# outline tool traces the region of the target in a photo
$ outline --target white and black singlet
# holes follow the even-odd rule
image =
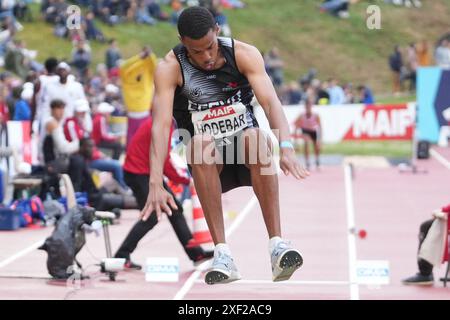
[[[245,129],[258,127],[251,103],[254,95],[247,78],[239,72],[234,54],[234,40],[230,38],[218,37],[219,49],[225,60],[225,64],[221,68],[209,71],[198,68],[190,62],[186,48],[181,44],[175,47],[173,51],[180,65],[183,79],[183,85],[176,88],[173,114],[179,128],[188,130],[191,136],[206,133],[212,135],[219,150],[223,155],[225,164],[221,176],[223,193],[240,185],[249,185],[250,176],[247,168],[242,164],[233,163],[226,155],[233,147],[233,154],[237,155],[236,140]],[[233,155],[233,161],[238,160]]]

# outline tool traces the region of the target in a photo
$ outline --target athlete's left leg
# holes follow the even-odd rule
[[[279,192],[278,179],[275,165],[272,158],[272,150],[269,138],[259,129],[247,129],[242,136],[241,146],[244,150],[243,154],[246,167],[250,169],[252,186],[255,193],[259,201],[267,231],[270,238],[277,236],[281,236],[279,200]]]
[[[303,263],[303,259],[300,253],[291,247],[289,243],[281,238],[279,195],[279,191],[277,171],[274,164],[272,156],[272,148],[269,138],[259,129],[247,129],[242,136],[240,151],[244,153],[239,156],[244,157],[245,165],[250,169],[251,178],[253,189],[259,201],[262,211],[269,238],[269,251],[271,258],[273,281],[279,281],[288,280],[292,275]]]

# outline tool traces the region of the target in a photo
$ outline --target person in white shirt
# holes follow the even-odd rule
[[[46,73],[39,75],[39,81],[35,88],[36,94],[35,100],[36,102],[36,107],[33,111],[32,120],[37,120],[41,118],[41,111],[42,109],[44,92],[46,91],[46,86],[50,83],[54,83],[59,81],[59,77],[56,73],[56,69],[58,62],[56,58],[52,57],[46,59],[44,64],[45,66]],[[40,121],[35,121],[36,125]]]
[[[442,68],[450,68],[450,42],[446,39],[445,38],[437,48],[435,52],[435,59],[438,66]]]
[[[60,99],[66,103],[64,118],[73,117],[75,108],[74,103],[75,101],[83,99],[85,100],[86,98],[83,86],[73,78],[69,77],[71,68],[66,62],[60,62],[56,69],[56,73],[59,77],[59,81],[55,82],[51,82],[46,86],[46,90],[42,94],[43,104],[41,112],[41,121],[45,121],[45,118],[48,117],[50,110],[50,102],[55,99]]]
[[[62,100],[65,104],[63,121],[69,117],[73,117],[75,108],[75,102],[81,100],[86,100],[84,89],[81,83],[77,82],[70,73],[71,68],[66,62],[60,62],[56,68],[56,74],[58,77],[59,81],[49,80],[44,87],[40,97],[41,104],[38,107],[36,119],[39,123],[39,151],[42,151],[42,145],[45,134],[45,124],[50,116],[50,102],[56,99]],[[85,128],[88,132],[92,132],[92,120],[90,116],[86,118],[86,124]],[[41,161],[43,160],[41,152],[38,156]]]

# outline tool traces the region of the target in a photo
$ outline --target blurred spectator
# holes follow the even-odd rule
[[[314,79],[315,79],[317,74],[317,70],[314,68],[310,68],[307,73],[300,78],[299,81],[300,84],[305,83],[309,86]]]
[[[300,80],[300,86],[301,102],[303,102],[303,104],[310,95],[311,97],[312,92],[311,90],[310,81],[307,79],[304,78]]]
[[[432,58],[431,53],[428,42],[424,40],[416,44],[417,59],[418,61],[418,66],[424,67],[425,66],[429,66],[432,64],[431,60]]]
[[[392,72],[393,86],[393,93],[396,94],[400,93],[402,91],[401,87],[401,71],[403,67],[403,63],[402,56],[400,49],[398,45],[397,44],[394,48],[394,52],[390,55],[389,60],[389,65]]]
[[[221,31],[221,35],[227,37],[231,37],[231,29],[228,23],[228,19],[224,12],[223,13],[223,8],[220,0],[212,0],[209,9],[210,11],[213,15],[217,23],[220,27]]]
[[[97,5],[93,7],[94,15],[98,16],[104,23],[113,26],[121,22],[121,18],[118,11],[117,6],[114,4],[117,4],[117,1],[113,2],[108,0],[97,0],[93,3],[96,3]]]
[[[35,90],[35,104],[32,109],[32,120],[38,119],[37,124],[38,124],[41,118],[42,111],[44,108],[45,101],[44,98],[47,87],[50,83],[55,83],[59,81],[59,77],[56,73],[56,69],[58,64],[58,60],[53,57],[48,57],[44,63],[45,67],[45,73],[38,76],[38,80],[35,85],[34,92]],[[38,128],[34,128],[35,132],[37,132],[36,129]]]
[[[288,84],[290,85],[283,86],[281,87],[280,98],[281,102],[285,105],[295,105],[299,104],[302,100],[302,92],[297,82],[296,81],[292,81]]]
[[[135,14],[135,19],[137,23],[142,24],[155,25],[158,21],[149,13],[144,1],[140,1],[138,5],[138,7]]]
[[[324,0],[320,7],[320,11],[323,12],[327,12],[334,16],[341,18],[348,18],[349,16],[349,0]]]
[[[98,64],[96,70],[96,74],[89,79],[88,90],[88,95],[93,98],[97,100],[97,98],[101,100],[105,99],[104,98],[104,93],[106,85],[109,83],[107,68],[105,64],[101,63],[102,64]]]
[[[67,8],[68,8],[68,4],[63,0],[48,0],[42,2],[41,7],[41,12],[43,13],[45,21],[48,23],[65,25]]]
[[[88,200],[91,205],[98,210],[103,210],[116,212],[117,209],[137,209],[136,199],[130,195],[132,192],[125,192],[119,188],[113,187],[111,191],[111,187],[102,187],[98,189],[93,180],[89,167],[90,160],[92,157],[95,147],[94,142],[89,138],[84,138],[80,140],[80,145],[79,152],[71,156],[68,173],[73,183],[74,190],[77,192],[86,192],[88,195]]]
[[[86,15],[86,16],[83,23],[84,26],[85,36],[87,40],[96,40],[102,42],[106,41],[104,36],[100,29],[96,26],[94,19],[95,17],[93,12],[89,11]]]
[[[178,21],[178,19],[183,10],[183,6],[180,0],[173,0],[171,3],[172,12],[171,17],[171,23],[174,25],[176,25]]]
[[[295,133],[296,137],[299,133],[304,140],[304,155],[306,164],[306,168],[309,169],[310,165],[309,156],[309,143],[312,142],[316,159],[316,167],[319,168],[320,164],[321,135],[322,131],[320,117],[316,114],[312,112],[313,103],[311,99],[307,99],[305,105],[305,112],[301,114],[296,120],[294,124],[295,128]]]
[[[108,20],[112,23],[110,24],[115,24],[121,21],[126,14],[128,8],[128,4],[126,1],[116,0],[103,0],[101,4],[102,9],[106,14],[109,18]]]
[[[56,99],[51,101],[50,106],[51,111],[43,127],[43,141],[39,153],[42,154],[42,163],[46,165],[49,174],[65,172],[68,168],[67,160],[71,154],[73,154],[79,150],[79,140],[68,141],[65,136],[63,131],[64,111],[65,104],[62,100]],[[54,181],[50,181],[46,189],[49,189],[50,185],[59,185],[59,178],[55,177]]]
[[[0,12],[0,18],[9,17],[14,17],[14,9],[16,1],[14,0],[2,0],[0,6],[1,11]]]
[[[404,6],[408,8],[410,8],[413,6],[417,8],[423,7],[422,6],[422,4],[420,0],[385,0],[385,2],[399,6]]]
[[[90,107],[88,101],[83,99],[75,101],[75,112],[73,117],[67,119],[64,124],[64,132],[65,136],[68,141],[80,140],[84,138],[90,138],[90,131],[91,133],[87,119],[90,118]],[[119,161],[108,158],[98,150],[98,148],[94,146],[91,158],[87,159],[89,162],[89,167],[96,170],[110,172],[123,189],[124,191],[129,189],[128,188],[124,180],[122,167]]]
[[[358,89],[359,99],[359,103],[368,104],[374,104],[375,102],[372,92],[367,86],[360,85],[357,89]]]
[[[90,137],[89,119],[91,110],[88,101],[84,99],[79,99],[73,102],[75,107],[74,111],[74,115],[65,119],[64,128],[64,133],[68,141],[73,141],[79,139]]]
[[[60,62],[56,68],[56,72],[59,77],[59,81],[50,83],[47,85],[45,92],[42,92],[42,97],[43,101],[41,113],[41,120],[47,118],[50,112],[50,102],[56,99],[60,99],[66,104],[65,109],[65,118],[73,117],[75,108],[75,101],[86,98],[83,86],[78,82],[74,80],[70,73],[71,69],[69,65],[65,62]],[[89,127],[92,128],[92,123]]]
[[[268,75],[269,75],[275,87],[279,87],[283,84],[284,80],[283,67],[284,69],[284,63],[279,54],[279,52],[278,48],[274,47],[267,53],[264,60],[266,65]]]
[[[412,43],[411,43],[407,49],[407,73],[406,77],[410,82],[410,92],[415,91],[416,85],[416,73],[418,65],[417,53],[416,48],[416,44]]]
[[[82,40],[81,40],[76,43],[76,47],[74,49],[72,53],[72,60],[71,64],[75,67],[76,75],[81,83],[85,83],[87,78],[87,74],[91,61],[91,54],[89,46]]]
[[[6,52],[8,43],[12,40],[14,35],[16,31],[12,23],[12,20],[8,17],[1,21],[0,28],[0,57],[4,56]],[[4,62],[3,60],[1,66],[3,66]]]
[[[447,241],[447,227],[450,210],[450,204],[440,209],[437,209],[432,212],[432,219],[423,222],[420,227],[419,238],[419,247],[417,261],[419,272],[415,275],[401,281],[406,285],[433,285],[434,282],[433,271],[434,266],[439,266],[442,262],[442,254],[445,250],[445,244]],[[430,239],[438,239],[434,241]]]
[[[115,85],[111,84],[107,84],[105,88],[105,102],[107,102],[111,104],[113,104],[113,102],[119,99],[120,99],[120,88]]]
[[[436,49],[435,53],[435,57],[436,63],[439,67],[444,68],[450,68],[450,43],[447,39],[443,39],[439,45]]]
[[[34,93],[33,84],[28,82],[23,85],[23,90],[22,88],[20,99],[16,100],[13,120],[18,121],[27,121],[31,120],[31,111],[30,104]]]
[[[10,121],[10,116],[9,109],[7,103],[7,98],[9,94],[9,91],[7,82],[8,72],[4,72],[0,74],[0,125],[1,125],[5,124],[9,119]]]
[[[327,90],[328,84],[328,82],[324,81],[326,82],[321,83],[319,79],[313,79],[312,83],[312,87],[313,87],[316,93],[316,98],[315,103],[319,105],[325,105],[329,104],[330,96]]]
[[[31,11],[28,7],[28,4],[33,2],[30,0],[17,0],[13,10],[14,15],[17,19],[22,20],[29,22],[33,20]]]
[[[109,46],[107,50],[105,55],[106,57],[106,66],[109,72],[112,68],[118,67],[118,62],[121,58],[121,54],[119,48],[118,48],[116,39],[113,39],[109,40]]]
[[[124,149],[120,141],[120,136],[111,133],[108,126],[109,121],[111,113],[114,112],[114,107],[106,102],[103,102],[98,105],[96,113],[93,120],[93,127],[92,138],[95,143],[99,148],[111,150],[113,151],[112,159],[118,160],[121,154]]]
[[[296,81],[291,81],[293,82],[290,82],[285,93],[285,104],[290,105],[296,105],[300,103],[302,99],[302,93],[298,84]]]
[[[5,57],[5,69],[9,71],[13,72],[23,79],[27,76],[30,70],[41,71],[43,67],[33,59],[37,56],[37,51],[30,50],[26,49],[25,41],[21,40],[15,40],[8,45]]]
[[[139,7],[139,3],[143,1],[141,0],[128,0],[126,5],[125,8],[127,10],[126,13],[126,21],[132,22],[135,21],[136,14]]]
[[[169,20],[169,15],[164,12],[163,12],[159,3],[155,0],[144,0],[144,2],[147,7],[148,12],[149,12],[152,17],[158,20],[165,21]]]
[[[153,82],[153,78],[157,63],[157,58],[156,56],[149,47],[144,47],[141,53],[125,61],[120,67],[120,76],[122,83],[122,92],[127,112],[128,120],[127,145],[130,142],[132,137],[140,125],[148,118],[154,93]]]
[[[243,8],[245,7],[245,3],[241,2],[243,1],[235,0],[221,0],[221,5],[225,8],[230,9]]]
[[[344,85],[343,88],[345,96],[345,104],[351,104],[355,103],[355,98],[353,90],[353,85],[350,83],[348,83]]]
[[[330,97],[329,105],[336,105],[345,104],[346,99],[344,90],[339,86],[337,80],[332,78],[329,82],[329,86],[327,90]]]

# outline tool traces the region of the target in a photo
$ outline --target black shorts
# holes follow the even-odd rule
[[[306,135],[310,137],[315,144],[317,141],[317,131],[305,129],[301,129],[303,135]]]
[[[243,186],[252,186],[250,171],[245,165],[241,153],[239,139],[243,131],[240,134],[226,138],[229,144],[225,144],[222,140],[216,140],[215,142],[217,151],[221,152],[223,167],[219,177],[221,182],[222,192],[223,193],[227,192],[235,188]],[[192,176],[192,169],[190,165],[188,165],[189,170]]]

